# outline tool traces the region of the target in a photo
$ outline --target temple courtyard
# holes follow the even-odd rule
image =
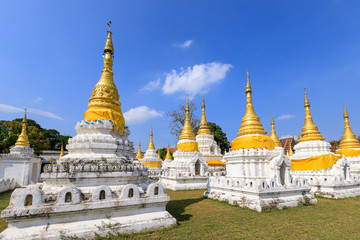
[[[129,234],[106,238],[97,238],[100,239],[226,239],[328,239],[358,239],[360,232],[360,215],[358,214],[360,207],[360,197],[342,199],[338,200],[333,199],[317,198],[318,203],[314,205],[293,207],[284,211],[272,210],[259,213],[248,209],[233,206],[216,200],[207,199],[202,196],[205,190],[171,191],[167,191],[171,199],[167,207],[170,214],[177,219],[178,225],[160,230],[136,234]],[[11,192],[0,193],[0,211],[7,208]],[[7,223],[1,219],[0,224],[0,232],[7,228]],[[71,239],[70,236],[63,236],[63,239]]]

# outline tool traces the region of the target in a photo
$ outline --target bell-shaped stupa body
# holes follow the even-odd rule
[[[41,167],[42,158],[34,155],[34,150],[30,146],[27,133],[27,123],[26,108],[25,113],[22,122],[22,129],[20,134],[14,146],[10,148],[10,154],[0,154],[0,191],[4,192],[8,190],[12,190],[16,187],[25,187],[29,184],[36,183],[40,181],[40,177]]]
[[[330,198],[338,198],[351,197],[360,195],[360,185],[358,179],[351,177],[351,169],[347,159],[330,151],[330,143],[326,142],[319,131],[317,127],[313,122],[310,112],[310,105],[306,92],[305,94],[305,123],[298,141],[299,141],[294,147],[295,153],[289,157],[291,161],[291,175],[297,178],[308,181],[312,187],[311,192],[312,194]]]
[[[156,152],[155,147],[155,146],[153,142],[153,132],[151,128],[150,138],[150,142],[149,143],[148,148],[145,153],[143,158],[140,160],[141,164],[145,165],[148,167],[149,175],[150,178],[156,178],[156,179],[160,177],[162,164],[162,158],[161,160]]]
[[[281,209],[285,207],[295,206],[306,202],[317,203],[316,199],[309,193],[311,187],[305,182],[296,185],[290,175],[290,162],[284,154],[283,150],[274,149],[274,142],[273,138],[267,135],[260,122],[260,118],[255,114],[252,102],[252,92],[250,84],[250,78],[248,75],[245,93],[247,105],[237,138],[231,142],[232,150],[224,154],[224,160],[226,164],[226,176],[214,176],[209,178],[208,189],[204,196],[226,202],[231,204],[249,208],[258,211],[274,208]]]
[[[174,225],[176,221],[166,210],[166,205],[170,199],[161,183],[149,181],[147,168],[134,158],[134,151],[132,143],[128,139],[130,132],[124,124],[117,91],[112,78],[113,74],[111,69],[113,48],[111,41],[111,32],[109,31],[104,51],[105,57],[105,66],[100,80],[93,91],[84,120],[77,123],[76,128],[77,135],[69,140],[67,147],[69,153],[59,159],[56,164],[48,164],[41,176],[43,182],[38,184],[16,189],[12,194],[9,206],[1,213],[1,217],[9,223],[9,227],[0,234],[0,239],[58,239],[60,230],[66,235],[89,239],[95,238],[95,234],[105,235],[108,233],[99,231],[98,227],[109,221],[111,215],[111,222],[116,223],[112,231],[118,233],[146,231]]]
[[[203,157],[207,163],[209,167],[209,172],[213,174],[215,172],[225,172],[225,164],[222,160],[223,156],[221,153],[221,150],[217,143],[214,139],[214,136],[211,132],[206,118],[205,109],[205,101],[203,96],[202,103],[202,115],[200,125],[196,137],[196,141],[198,144],[198,148]]]
[[[206,162],[202,157],[202,155],[199,151],[198,144],[195,139],[195,135],[192,127],[190,123],[189,112],[189,104],[187,98],[186,105],[186,109],[184,125],[177,144],[177,151],[173,154],[174,160],[166,164],[161,174],[160,182],[164,183],[166,187],[172,190],[177,190],[200,189],[206,188],[207,179],[210,174],[208,171],[208,166]]]
[[[343,113],[344,121],[344,132],[341,139],[339,146],[339,148],[336,152],[336,153],[346,157],[350,164],[351,168],[350,167],[351,174],[356,175],[360,175],[360,142],[356,137],[350,126],[349,119],[349,115],[346,109],[345,104],[344,106],[344,115]]]

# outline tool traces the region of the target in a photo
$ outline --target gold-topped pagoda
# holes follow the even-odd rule
[[[139,144],[138,151],[136,157],[138,159],[143,159],[143,157],[141,151],[141,144],[139,139]]]
[[[261,123],[260,124],[260,119],[256,114],[254,110],[254,107],[252,103],[252,91],[250,83],[250,79],[248,71],[247,72],[247,82],[245,91],[246,95],[246,101],[247,103],[244,117],[242,118],[241,125],[239,131],[237,135],[238,137],[241,136],[254,134],[265,135],[266,133]]]
[[[150,141],[148,146],[148,150],[155,150],[155,147],[153,141],[153,132],[151,128],[150,139]]]
[[[168,144],[167,149],[167,153],[165,159],[166,160],[172,160],[172,158],[170,154],[169,142]]]
[[[321,141],[325,139],[318,130],[317,126],[314,123],[311,115],[310,108],[310,104],[307,97],[306,90],[303,90],[306,92],[304,93],[305,99],[304,103],[305,111],[305,121],[304,125],[302,129],[302,132],[298,140],[299,142],[308,141]]]
[[[198,135],[201,134],[211,134],[211,132],[208,126],[208,123],[206,119],[205,110],[205,105],[204,96],[202,99],[202,115],[200,124],[199,129],[197,133]]]
[[[343,113],[344,121],[344,132],[341,139],[339,146],[339,149],[349,149],[351,148],[360,149],[360,143],[356,136],[352,130],[350,126],[349,120],[349,116],[345,105],[344,103],[344,115]]]
[[[124,130],[125,121],[121,109],[121,105],[119,101],[119,94],[114,82],[112,69],[113,63],[113,58],[114,50],[112,42],[111,21],[108,22],[109,29],[104,49],[104,65],[100,79],[93,89],[92,94],[89,100],[88,108],[84,115],[84,119],[90,121],[95,121],[99,119],[106,120],[111,120],[113,124],[119,128],[119,132],[122,133]]]
[[[27,125],[27,121],[26,110],[27,110],[25,107],[25,111],[22,123],[22,129],[21,133],[18,138],[15,144],[17,146],[30,146],[26,130]]]
[[[274,146],[277,147],[282,147],[282,145],[276,133],[275,128],[275,124],[272,113],[271,115],[271,133],[270,137],[272,138],[274,142]]]
[[[65,156],[64,152],[63,143],[61,143],[61,150],[59,155],[59,159],[60,158]]]
[[[292,156],[294,154],[293,151],[292,144],[291,143],[291,139],[289,142],[289,156]]]

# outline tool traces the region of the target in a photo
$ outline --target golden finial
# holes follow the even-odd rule
[[[111,31],[111,25],[112,23],[110,19],[109,22],[107,24],[109,27],[109,31]]]
[[[158,154],[158,159],[161,159],[160,153],[160,149],[159,148],[157,152]]]
[[[350,126],[349,120],[349,116],[344,102],[344,115],[343,113],[344,121],[344,132],[341,139],[339,146],[339,149],[359,148],[360,148],[360,143],[356,136],[352,130]]]
[[[121,105],[119,101],[119,96],[118,91],[114,83],[113,77],[113,73],[112,69],[113,63],[112,57],[114,52],[110,28],[111,24],[111,21],[108,22],[109,29],[107,38],[104,49],[104,67],[100,79],[93,89],[92,94],[89,100],[88,108],[84,115],[84,119],[90,121],[95,121],[100,119],[105,120],[111,120],[113,124],[119,128],[119,132],[122,133],[124,130],[125,121],[121,109]]]
[[[205,109],[205,105],[204,96],[202,99],[202,115],[200,124],[199,129],[197,134],[199,135],[200,134],[211,134],[211,132],[208,126],[207,119],[206,121]]]
[[[25,111],[22,123],[22,129],[21,133],[18,138],[15,144],[17,146],[30,146],[28,139],[28,137],[26,131],[27,118],[26,114],[27,108],[24,109]]]
[[[255,114],[253,105],[252,104],[252,91],[250,83],[250,78],[247,70],[247,82],[245,91],[246,93],[246,100],[247,102],[245,114],[243,118],[242,117],[241,125],[239,131],[237,135],[238,137],[241,136],[245,135],[256,134],[265,135],[266,133],[261,123],[260,122],[260,118]]]
[[[299,141],[312,141],[323,140],[326,138],[323,138],[317,127],[313,122],[310,110],[310,104],[308,98],[307,99],[306,89],[304,89],[305,94],[304,92],[305,99],[304,103],[305,111],[305,121],[304,125],[302,129],[302,132],[298,140]]]
[[[195,140],[195,134],[194,136],[193,130],[190,123],[189,112],[189,106],[188,99],[187,97],[186,106],[186,114],[183,129],[182,127],[182,131],[179,137],[179,140],[187,139],[191,140]]]
[[[60,158],[65,156],[64,152],[63,143],[61,143],[61,151],[59,157]]]
[[[168,142],[167,153],[165,159],[166,160],[172,160],[172,158],[170,154],[169,145],[169,144]]]
[[[291,156],[295,153],[293,153],[292,144],[291,145],[292,140],[290,138],[289,145],[289,152],[288,152],[290,157]]]
[[[275,124],[272,113],[271,115],[271,133],[270,137],[272,138],[274,142],[274,146],[277,147],[282,147],[282,145],[276,133],[275,128]]]
[[[150,140],[148,147],[148,150],[155,150],[155,147],[153,141],[153,132],[151,127]]]
[[[137,159],[142,159],[143,157],[141,151],[141,144],[139,139],[139,145],[138,152],[136,156]]]

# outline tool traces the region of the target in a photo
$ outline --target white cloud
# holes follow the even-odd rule
[[[189,94],[191,98],[198,94],[204,94],[208,91],[211,84],[218,83],[225,78],[226,74],[232,66],[231,64],[226,64],[214,62],[205,64],[195,65],[192,67],[182,68],[179,73],[175,70],[172,70],[171,73],[167,73],[165,83],[162,88],[162,92],[165,94],[172,94],[176,92],[183,92]]]
[[[279,120],[284,120],[289,119],[297,117],[296,116],[292,114],[283,114],[285,115],[281,115],[276,119]]]
[[[152,91],[160,87],[161,81],[160,79],[156,79],[158,80],[151,81],[140,90],[141,91]]]
[[[42,97],[38,97],[35,99],[35,103],[38,103],[42,101],[44,99]]]
[[[187,40],[183,43],[179,44],[174,44],[175,47],[178,47],[184,49],[188,48],[192,45],[193,41],[194,40]]]
[[[28,107],[27,112],[43,116],[51,118],[60,120],[64,120],[64,119],[57,115],[52,113],[36,109],[30,108],[29,109]],[[1,112],[12,113],[23,113],[24,111],[24,109],[8,105],[2,104],[0,104],[0,110]]]
[[[128,124],[132,124],[143,123],[150,119],[163,116],[163,112],[159,112],[146,106],[138,106],[140,107],[133,108],[124,113],[125,123]]]
[[[297,140],[299,138],[295,135],[287,135],[285,136],[281,136],[280,139],[290,138],[294,137],[294,140]]]

